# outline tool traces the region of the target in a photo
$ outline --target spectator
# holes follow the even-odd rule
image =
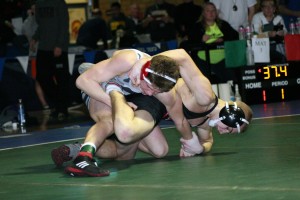
[[[36,19],[38,26],[37,30],[34,35],[30,45],[33,49],[36,42],[39,42],[37,53],[37,78],[47,97],[51,99],[54,104],[55,109],[51,114],[52,119],[65,120],[68,116],[69,94],[68,96],[70,75],[68,68],[69,23],[69,18],[66,1],[62,0],[52,0],[52,1],[36,0]]]
[[[0,17],[0,56],[2,57],[6,56],[7,52],[7,44],[13,42],[13,41],[16,36],[16,35],[13,30],[13,27],[10,22],[6,20],[3,18],[1,19]]]
[[[257,2],[256,0],[232,0],[228,1],[220,0],[210,0],[210,2],[214,3],[219,13],[219,17],[224,20],[228,22],[234,29],[238,31],[239,26],[246,26],[252,22],[253,15],[255,14],[255,6]]]
[[[135,34],[141,34],[145,33],[145,31],[143,27],[142,28],[143,13],[141,11],[139,4],[135,3],[134,3],[129,6],[129,13],[128,18],[133,21],[133,22],[135,26],[135,30],[133,30],[137,33]]]
[[[256,13],[253,18],[252,23],[254,26],[255,33],[256,32],[260,34],[264,34],[268,37],[270,38],[270,57],[272,61],[274,61],[285,62],[284,55],[285,54],[283,44],[284,36],[287,32],[282,16],[278,15],[277,12],[278,8],[277,1],[275,0],[261,0],[260,5],[261,12]]]
[[[180,4],[176,6],[175,19],[175,21],[177,32],[179,36],[180,37],[184,39],[187,35],[189,33],[190,29],[196,22],[199,18],[202,12],[202,7],[198,5],[195,5],[193,0],[183,0],[183,3]]]
[[[28,15],[23,24],[22,28],[22,32],[26,37],[28,41],[29,44],[32,39],[32,37],[37,29],[38,26],[36,22],[35,15],[35,3],[33,3],[30,9],[28,9],[27,13]],[[49,109],[49,106],[44,95],[44,93],[38,81],[36,79],[35,82],[35,89],[39,100],[44,110],[45,109]],[[29,55],[31,62],[31,63],[35,61],[36,57],[36,51],[32,51],[32,50],[36,50],[37,48],[38,43],[36,43],[34,49],[33,47],[31,51],[29,48]],[[34,79],[37,77],[33,77]]]
[[[26,3],[20,0],[7,0],[3,1],[0,1],[0,6],[1,10],[0,15],[0,55],[2,54],[3,56],[12,57],[23,55],[26,55],[28,52],[28,42],[25,36],[21,34],[22,23],[22,19],[26,17],[26,12],[27,10]]]
[[[95,8],[92,12],[92,17],[83,23],[79,30],[77,39],[76,44],[84,46],[89,49],[97,49],[99,40],[102,40],[103,44],[103,48],[106,49],[108,48],[107,40],[108,38],[108,28],[106,23],[102,18],[102,14],[100,10]]]
[[[126,47],[130,47],[137,42],[134,31],[135,30],[135,26],[134,22],[127,17],[121,10],[121,4],[117,2],[111,3],[111,7],[108,13],[109,16],[110,14],[110,19],[108,22],[110,33],[112,37],[112,46],[118,49],[118,48],[122,47],[122,48]]]
[[[212,3],[208,2],[203,5],[203,12],[200,18],[192,28],[190,32],[189,33],[189,41],[193,43],[202,43],[202,42],[207,44],[214,43],[220,43],[224,41],[234,40],[238,39],[238,32],[233,29],[228,22],[225,21],[219,18],[217,13],[216,6]]]
[[[298,17],[299,19],[300,15],[300,4],[299,0],[279,0],[279,10],[283,17],[285,22],[285,24],[289,31],[289,23],[291,19],[295,22]]]
[[[8,51],[7,50],[7,45],[8,43],[12,43],[16,36],[13,25],[12,25],[10,19],[17,15],[16,14],[17,7],[14,2],[0,1],[0,6],[1,10],[0,15],[0,57],[4,57],[7,56]]]
[[[24,21],[22,28],[22,32],[26,37],[29,40],[27,41],[31,41],[32,37],[37,29],[38,26],[35,17],[35,4],[32,4],[30,8],[30,9],[27,10],[27,17]]]
[[[175,14],[175,9],[176,9],[175,5],[168,3],[163,0],[156,0],[155,3],[147,8],[145,14],[145,18],[143,22],[143,25],[150,34],[151,36],[151,40],[154,42],[158,42],[171,40],[175,40],[176,38],[176,31],[174,18]]]
[[[203,10],[202,14],[200,18],[191,30],[189,34],[187,45],[185,48],[189,48],[189,46],[197,46],[205,48],[204,44],[221,44],[225,41],[238,40],[238,32],[231,27],[229,23],[219,18],[218,19],[217,10],[214,4],[209,2],[203,4]],[[224,52],[220,54],[221,49],[213,49],[209,51],[210,57],[210,61],[206,60],[206,55],[204,50],[195,52],[197,54],[192,56],[193,58],[202,72],[208,77],[212,79],[211,74],[215,74],[214,78],[217,80],[211,80],[212,82],[216,82],[220,83],[228,81],[233,79],[233,75],[232,72],[225,68],[224,56]],[[211,66],[212,67],[207,67],[207,61]]]

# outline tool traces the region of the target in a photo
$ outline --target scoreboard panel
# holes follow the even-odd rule
[[[257,66],[253,66],[249,67],[241,68],[241,80],[240,87],[242,98],[247,104],[256,104],[273,102],[286,101],[291,100],[300,99],[300,62],[294,62],[292,63],[274,64]]]

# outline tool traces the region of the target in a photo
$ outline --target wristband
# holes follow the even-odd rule
[[[113,82],[109,82],[105,87],[105,91],[108,95],[111,91],[117,91],[123,94],[124,94],[121,88],[121,86]]]

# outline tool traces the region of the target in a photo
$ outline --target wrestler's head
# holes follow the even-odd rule
[[[149,87],[155,88],[161,92],[166,92],[172,89],[175,85],[180,75],[179,68],[179,66],[176,61],[166,56],[160,55],[156,56],[155,56],[143,66],[141,74],[141,80],[145,80]]]
[[[248,105],[241,101],[236,101],[238,102],[226,102],[226,105],[220,110],[218,119],[214,119],[209,121],[209,125],[213,127],[216,127],[220,134],[229,133],[237,133],[244,132],[252,119],[253,114],[251,109]]]

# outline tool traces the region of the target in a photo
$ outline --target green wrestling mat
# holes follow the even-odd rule
[[[209,200],[255,200],[259,199],[266,200],[284,199],[295,200],[300,198],[300,116],[283,117],[260,119],[254,120],[246,133],[235,135],[219,135],[214,131],[215,142],[211,152],[204,156],[182,159],[178,157],[180,145],[178,132],[173,128],[163,129],[171,148],[168,156],[163,159],[155,159],[139,151],[134,161],[102,161],[102,166],[112,171],[110,176],[98,178],[90,177],[71,177],[63,173],[63,169],[56,168],[52,162],[50,155],[51,149],[62,144],[61,142],[0,151],[1,170],[0,175],[0,197],[4,200],[18,199],[27,200],[41,199],[45,200],[62,199],[68,199],[139,200],[173,200],[177,199],[190,200],[202,199]]]

